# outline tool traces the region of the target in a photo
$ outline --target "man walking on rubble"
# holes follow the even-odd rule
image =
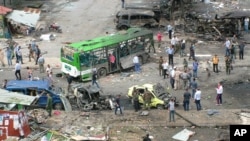
[[[189,105],[191,97],[191,95],[189,91],[188,92],[188,88],[187,88],[183,96],[184,100],[183,101],[184,110],[187,111],[189,111]]]
[[[225,56],[229,56],[230,54],[230,49],[231,43],[229,39],[227,38],[226,37],[226,42],[224,43],[225,49]]]
[[[133,89],[132,97],[133,95],[133,101],[135,112],[136,112],[140,109],[139,100],[139,92],[136,88],[135,86]]]
[[[164,76],[163,68],[163,65],[164,61],[162,56],[160,56],[159,61],[159,73],[160,77],[163,73]]]
[[[222,87],[221,82],[219,82],[217,87],[216,88],[217,95],[216,99],[217,103],[216,105],[222,105],[222,99],[223,89],[223,85]]]
[[[178,69],[176,69],[174,78],[175,82],[174,86],[175,88],[173,89],[177,90],[180,89],[180,81],[181,71]]]
[[[3,49],[0,49],[0,61],[2,66],[4,67],[5,66],[4,61],[4,53]]]
[[[168,71],[167,73],[168,67],[168,61],[167,63],[166,59],[162,65],[163,69],[163,75],[165,80],[166,76],[166,74],[168,78]]]
[[[52,98],[48,92],[47,95],[47,101],[46,110],[48,111],[50,118],[52,115],[52,109],[53,103],[52,102]]]
[[[147,88],[146,87],[144,94],[143,95],[144,105],[144,109],[146,109],[150,110],[150,106],[152,97],[152,94],[149,92]]]
[[[160,31],[159,31],[157,35],[158,47],[159,49],[161,47],[162,39],[162,35]]]
[[[229,56],[226,56],[225,64],[226,66],[226,74],[229,75],[230,75],[231,69],[231,63],[232,61]]]
[[[213,67],[213,72],[219,73],[218,72],[218,67],[219,59],[217,55],[215,54],[213,58],[212,57]]]
[[[242,60],[243,60],[244,55],[244,51],[245,45],[243,41],[242,40],[239,46],[239,59]]]
[[[173,27],[169,24],[167,27],[168,33],[169,35],[169,39],[172,39],[172,33]]]
[[[175,75],[176,67],[172,68],[170,68],[170,82],[172,89],[174,89],[175,79],[174,80]]]
[[[200,102],[201,98],[201,92],[199,88],[198,87],[195,93],[194,98],[194,99],[197,109],[197,111],[201,110],[201,106]]]
[[[168,58],[169,62],[169,65],[172,65],[173,67],[174,63],[172,62],[174,62],[173,58],[174,54],[174,50],[173,46],[170,46],[166,51],[166,52],[168,55],[169,60]]]
[[[169,118],[169,122],[173,121],[174,123],[175,121],[175,117],[174,119],[175,111],[175,103],[173,98],[171,98],[170,102],[168,104]]]
[[[195,78],[193,78],[193,81],[191,83],[192,94],[192,98],[194,98],[195,93],[197,88],[198,88],[198,85]]]
[[[183,81],[183,85],[184,89],[187,89],[188,87],[188,81],[189,73],[188,75],[187,70],[183,70],[185,71],[182,73],[181,72],[181,77]]]
[[[116,99],[115,100],[115,116],[117,114],[117,110],[119,110],[121,115],[123,114],[122,111],[121,107],[120,100],[121,95],[117,95]]]
[[[97,87],[100,88],[98,83],[97,82],[97,72],[94,68],[92,75],[92,85],[96,84]]]

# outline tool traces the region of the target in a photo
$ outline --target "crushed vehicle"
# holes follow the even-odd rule
[[[71,103],[72,107],[77,107],[75,108],[83,109],[83,111],[98,110],[112,110],[114,107],[114,103],[115,98],[110,95],[109,96],[105,96],[103,95],[101,90],[98,87],[90,85],[89,86],[85,86],[80,83],[81,84],[76,84],[71,86],[71,88],[72,92],[69,92],[66,97],[68,98],[70,103]]]
[[[69,104],[69,103],[66,98],[62,96],[62,94],[58,91],[53,90],[50,86],[50,82],[47,80],[36,80],[32,81],[28,80],[12,80],[8,81],[6,86],[6,90],[13,92],[15,92],[22,93],[22,94],[36,97],[36,99],[34,102],[35,104],[31,105],[35,108],[45,108],[47,104],[47,94],[51,94],[50,95],[52,98],[53,108],[58,110],[62,110],[71,111],[71,107]]]
[[[178,107],[179,103],[176,99],[176,97],[174,97],[169,93],[166,90],[160,83],[159,83],[155,85],[153,84],[145,84],[141,86],[137,85],[135,85],[129,88],[128,91],[128,95],[127,93],[128,98],[132,100],[132,95],[134,87],[138,90],[140,94],[139,95],[139,103],[142,104],[144,103],[143,96],[144,93],[146,88],[153,96],[152,100],[151,98],[151,102],[150,106],[153,108],[161,109],[165,109],[168,108],[168,104],[172,97],[174,99],[176,107],[177,105]]]
[[[171,18],[170,17],[169,15],[170,11],[171,0],[129,0],[127,1],[126,2],[125,9],[136,9],[151,10],[155,13],[155,17],[158,19],[161,19],[159,18],[163,17],[167,19]]]
[[[116,21],[116,28],[119,29],[127,30],[128,28],[135,27],[147,27],[145,28],[157,27],[159,24],[156,19],[155,17],[155,13],[151,10],[133,9],[127,9],[129,10],[125,10],[117,11],[119,12],[116,15],[115,23]]]
[[[245,17],[249,17],[250,13],[249,11],[245,11],[239,10],[221,13],[217,12],[213,5],[207,5],[203,3],[198,3],[200,4],[194,4],[188,8],[190,9],[185,11],[184,22],[184,28],[185,32],[190,33],[197,33],[197,36],[201,36],[206,39],[211,40],[220,40],[225,38],[226,37],[235,35],[240,36],[241,32],[243,28],[243,20]]]

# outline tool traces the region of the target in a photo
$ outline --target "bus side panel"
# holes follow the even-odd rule
[[[146,52],[142,51],[140,52],[139,52],[129,55],[125,57],[120,58],[121,65],[123,69],[129,68],[134,66],[133,61],[134,56],[137,54],[138,56],[142,56],[143,58],[144,59],[143,55],[144,56],[148,55],[147,54]]]

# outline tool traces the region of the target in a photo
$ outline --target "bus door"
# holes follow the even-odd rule
[[[115,47],[108,49],[108,53],[109,67],[109,72],[111,72],[115,71],[119,69],[119,59],[118,50],[116,50],[120,47],[118,46],[119,47]]]

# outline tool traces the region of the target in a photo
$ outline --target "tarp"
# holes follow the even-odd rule
[[[0,6],[0,15],[6,15],[7,13],[12,11],[12,9],[2,6]]]
[[[31,105],[33,101],[34,101],[36,97],[32,96],[25,95],[20,93],[15,92],[11,92],[3,89],[0,89],[0,103],[5,103],[16,104],[27,105]]]
[[[20,10],[14,10],[9,14],[6,16],[6,18],[14,21],[18,23],[19,23],[32,27],[36,27],[36,25],[40,17],[40,11],[36,12],[38,11],[26,10],[26,9],[22,11]]]

